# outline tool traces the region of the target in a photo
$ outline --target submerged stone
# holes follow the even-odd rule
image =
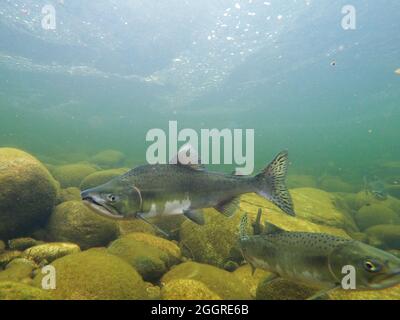
[[[16,282],[9,281],[0,282],[0,300],[52,300],[51,295],[47,291],[40,289],[24,284]]]
[[[28,249],[23,252],[23,257],[31,259],[37,263],[44,261],[50,263],[55,260],[67,255],[75,253],[80,252],[80,249],[78,245],[71,243],[47,243],[32,247]]]
[[[115,150],[105,150],[98,153],[91,158],[91,161],[96,164],[103,167],[114,167],[120,165],[121,165],[125,158],[125,156],[122,152]]]
[[[52,171],[53,175],[60,183],[63,188],[75,187],[79,187],[83,179],[89,175],[97,171],[96,167],[90,164],[86,163],[78,163],[74,164],[70,164],[53,167],[55,168]]]
[[[400,249],[400,225],[377,225],[367,229],[365,232],[368,238],[369,244],[373,246],[385,249]]]
[[[12,250],[24,251],[26,249],[34,246],[41,243],[40,242],[32,238],[27,237],[25,238],[20,238],[9,240],[8,247]]]
[[[311,297],[318,292],[318,289],[313,288],[300,284],[281,278],[276,279],[271,281],[267,277],[259,283],[256,293],[256,299],[259,300],[305,300]]]
[[[84,178],[80,185],[80,190],[84,190],[99,186],[109,181],[113,178],[117,177],[125,173],[130,170],[127,168],[121,168],[117,169],[112,169],[100,171],[95,172],[91,174]]]
[[[365,205],[356,213],[355,218],[357,224],[362,231],[368,228],[376,225],[389,224],[400,224],[400,217],[391,209],[381,204],[372,204],[370,205]]]
[[[199,281],[190,279],[176,279],[178,280],[173,280],[167,283],[162,287],[161,294],[161,298],[164,300],[221,300],[221,297],[217,294],[209,289],[205,284]]]
[[[22,253],[21,251],[7,251],[1,254],[0,255],[0,269],[3,268],[4,268],[13,260],[17,258],[21,257]]]

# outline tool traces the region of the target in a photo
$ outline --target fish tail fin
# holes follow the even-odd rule
[[[255,176],[256,192],[261,196],[272,202],[276,205],[288,215],[295,216],[292,199],[285,183],[288,167],[288,151],[281,151],[275,158],[261,173]]]
[[[246,228],[247,228],[248,222],[248,216],[246,212],[242,217],[240,222],[239,233],[240,240],[244,240],[248,239],[248,236]]]

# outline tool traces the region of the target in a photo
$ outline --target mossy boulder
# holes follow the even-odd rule
[[[357,210],[365,206],[374,205],[372,204],[377,204],[385,206],[396,212],[400,212],[400,200],[396,198],[391,196],[386,196],[388,197],[384,200],[377,199],[374,195],[370,193],[366,193],[365,191],[361,191],[355,195],[354,204],[354,209]]]
[[[241,266],[232,273],[248,288],[248,289],[253,299],[254,297],[255,299],[258,285],[261,281],[269,275],[271,274],[270,272],[260,269],[256,269],[256,270],[253,275],[251,267],[249,264],[246,264]]]
[[[391,184],[386,186],[386,191],[392,196],[398,198],[396,199],[400,199],[400,184]]]
[[[57,182],[53,178],[45,167],[37,159],[25,152],[17,149],[7,148],[0,148],[0,234],[0,239],[8,239],[28,233],[32,228],[46,220],[51,213],[51,211],[56,202],[59,187]]]
[[[154,281],[160,278],[173,265],[179,262],[181,258],[180,250],[177,245],[167,240],[152,235],[141,233],[132,233],[116,240],[108,247],[108,252],[117,256],[125,260],[131,265],[140,273],[144,280],[150,281]]]
[[[112,169],[100,171],[95,172],[89,175],[85,178],[83,180],[80,185],[80,189],[83,190],[89,189],[103,184],[118,176],[119,176],[125,173],[130,170],[127,168],[121,168],[119,169]]]
[[[61,203],[76,200],[74,201],[79,201],[81,200],[81,196],[80,195],[81,191],[79,188],[75,187],[69,187],[71,188],[61,189],[58,199],[58,203]]]
[[[14,281],[18,282],[22,281],[26,279],[30,279],[33,274],[34,269],[38,266],[31,261],[23,258],[19,258],[13,260],[7,265],[5,270],[0,272],[0,281]]]
[[[217,294],[209,289],[205,284],[199,281],[190,279],[177,279],[169,282],[164,286],[162,287],[161,294],[161,298],[164,300],[221,300],[221,297]]]
[[[0,241],[0,254],[2,254],[5,250],[6,246],[4,242],[1,240]]]
[[[259,283],[256,293],[256,299],[259,300],[305,300],[311,297],[318,292],[318,289],[313,288],[302,285],[282,278],[278,278],[274,280],[270,281],[267,277]]]
[[[123,236],[132,233],[137,232],[156,235],[154,234],[156,234],[155,228],[151,226],[151,225],[144,221],[139,219],[129,219],[125,220],[118,220],[117,223],[119,228],[119,232],[121,236]]]
[[[302,175],[297,174],[293,175],[288,175],[286,183],[289,189],[298,188],[307,187],[316,188],[317,186],[317,181],[315,177],[308,175]]]
[[[329,293],[329,297],[333,300],[400,300],[400,285],[382,290],[369,290],[365,291],[347,290],[338,289],[333,291]]]
[[[400,224],[400,217],[391,209],[381,204],[373,204],[371,205],[366,205],[361,208],[355,215],[355,219],[359,228],[363,230],[376,225],[389,224]]]
[[[368,238],[369,244],[373,246],[385,249],[400,249],[400,225],[377,225],[367,229],[365,232]]]
[[[32,238],[26,237],[24,238],[20,238],[9,240],[8,245],[9,249],[12,250],[24,251],[24,250],[34,246],[40,244],[41,242]]]
[[[51,291],[51,296],[57,299],[78,300],[128,300],[147,299],[146,285],[136,270],[123,260],[111,254],[107,253],[105,249],[91,249],[84,252],[69,255],[54,261],[51,265],[57,270],[57,278],[56,289]],[[34,278],[34,285],[40,288],[43,275],[39,274]]]
[[[91,158],[91,161],[96,164],[102,167],[115,167],[121,165],[125,158],[125,156],[122,152],[115,150],[105,150],[98,153]]]
[[[335,199],[334,195],[322,190],[310,188],[298,188],[290,191],[293,199],[296,214],[300,218],[308,220],[315,223],[334,227],[349,231],[356,231],[358,230],[351,216],[344,212],[339,210],[335,205]]]
[[[224,268],[225,264],[233,258],[231,253],[237,245],[239,234],[240,215],[238,214],[229,219],[213,209],[204,209],[205,224],[201,226],[196,224],[189,220],[185,221],[182,225],[180,232],[180,245],[186,257],[190,258],[198,262],[214,265],[220,268]]]
[[[319,183],[319,187],[324,190],[330,192],[354,192],[355,188],[350,184],[342,180],[340,177],[336,176],[326,176],[321,179]]]
[[[46,243],[44,244],[38,245],[30,248],[24,251],[22,256],[29,259],[33,260],[37,263],[41,263],[43,261],[50,263],[55,260],[67,255],[80,252],[80,249],[78,245],[71,243]]]
[[[0,300],[50,300],[52,299],[49,292],[24,284],[16,282],[8,281],[2,281],[0,284]]]
[[[22,252],[20,251],[7,251],[1,254],[0,255],[0,269],[3,268],[4,268],[13,260],[22,256]]]
[[[161,282],[165,287],[169,282],[184,279],[195,280],[201,282],[213,292],[223,299],[228,300],[247,300],[251,298],[250,292],[249,292],[247,287],[233,274],[224,270],[215,267],[210,265],[193,262],[185,262],[174,267],[162,277]]]
[[[119,229],[117,223],[113,220],[101,216],[80,201],[71,201],[60,204],[56,207],[49,220],[47,228],[51,241],[62,242],[70,242],[78,244],[81,249],[85,250],[92,247],[98,247],[107,246],[109,243],[117,238],[119,234]]]
[[[74,164],[70,164],[53,167],[55,168],[51,171],[58,182],[59,181],[63,188],[75,187],[79,187],[84,178],[97,171],[96,167],[88,163],[78,163]]]

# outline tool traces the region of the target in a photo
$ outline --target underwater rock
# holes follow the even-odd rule
[[[125,158],[125,156],[122,152],[114,150],[105,150],[98,153],[91,158],[91,161],[96,164],[102,167],[115,167],[121,165]]]
[[[39,244],[42,243],[32,238],[26,237],[24,238],[19,238],[10,240],[9,239],[8,246],[10,250],[25,251],[24,250]]]
[[[260,282],[262,280],[272,273],[269,272],[261,269],[256,269],[255,273],[253,274],[252,275],[252,270],[250,264],[246,264],[241,266],[232,273],[248,288],[248,289],[253,299],[254,297],[255,299],[258,285]]]
[[[325,176],[320,180],[319,185],[320,188],[328,192],[346,192],[350,193],[355,191],[354,187],[348,183],[344,181],[339,177],[335,176]]]
[[[61,189],[58,199],[58,204],[65,202],[72,201],[79,201],[81,200],[81,196],[80,194],[81,192],[79,188],[73,187],[69,187],[71,188]]]
[[[386,188],[387,193],[396,198],[400,199],[400,185],[398,184],[396,185],[387,185]]]
[[[22,252],[20,251],[7,251],[1,254],[0,255],[0,269],[3,268],[4,268],[13,260],[22,256]]]
[[[117,256],[125,260],[137,270],[146,281],[154,281],[159,279],[163,274],[167,272],[170,267],[180,261],[180,249],[173,243],[165,239],[156,237],[152,235],[141,233],[133,233],[125,236],[114,241],[108,248],[108,252]]]
[[[394,211],[387,207],[381,204],[374,204],[370,205],[365,205],[356,213],[355,218],[357,224],[362,231],[366,229],[373,226],[385,224],[400,224],[400,218]]]
[[[297,217],[292,217],[287,215],[268,201],[254,194],[250,194],[242,196],[240,205],[241,213],[245,212],[249,213],[249,218],[254,222],[259,208],[263,209],[263,213],[261,217],[262,224],[266,221],[279,227],[287,231],[299,231],[308,232],[325,233],[346,238],[350,237],[342,228],[331,226],[328,223],[333,224],[342,225],[348,223],[353,224],[352,220],[346,222],[348,218],[336,210],[331,201],[332,199],[330,195],[324,191],[306,188],[300,189],[294,189],[291,194],[296,197],[295,204],[295,210],[298,215]],[[324,213],[327,213],[326,221],[324,221]],[[313,194],[316,194],[316,200],[312,198]],[[300,194],[304,191],[304,197]],[[316,220],[312,223],[310,220]],[[306,201],[310,201],[309,205]],[[317,224],[319,220],[321,224]],[[320,199],[317,198],[319,194]],[[297,208],[296,203],[299,205]]]
[[[347,231],[357,231],[358,229],[351,216],[339,210],[335,205],[335,197],[332,195],[322,190],[310,188],[299,188],[291,190],[291,194],[293,198],[294,205],[296,213],[299,218],[302,218],[318,224],[340,228]]]
[[[127,168],[121,168],[117,169],[112,169],[100,171],[95,172],[91,174],[84,178],[80,185],[80,190],[84,190],[99,186],[109,181],[113,178],[121,175],[129,171],[129,169]]]
[[[31,261],[22,258],[18,258],[13,260],[7,265],[5,270],[0,272],[0,282],[3,281],[13,281],[18,282],[31,278],[34,269],[38,267]]]
[[[274,280],[270,281],[267,277],[259,283],[256,292],[256,300],[305,300],[313,296],[318,290],[282,278],[278,278]]]
[[[328,294],[332,300],[400,300],[400,285],[382,290],[370,290],[362,291],[348,290],[344,290],[338,289],[333,291]]]
[[[378,199],[373,195],[369,193],[368,195],[365,191],[360,191],[362,192],[357,193],[354,200],[355,210],[358,210],[363,207],[366,206],[374,204],[379,204],[387,207],[391,209],[396,212],[400,212],[400,200],[391,196],[388,196],[386,200],[382,200]]]
[[[0,300],[51,300],[51,296],[47,291],[40,289],[21,283],[8,281],[3,281],[5,282],[0,282]]]
[[[221,297],[219,295],[212,291],[202,282],[190,279],[178,279],[168,282],[161,290],[161,298],[164,300],[221,300]]]
[[[55,290],[51,290],[50,294],[56,299],[79,300],[129,300],[148,299],[148,294],[146,290],[146,285],[136,270],[123,260],[114,255],[107,253],[106,249],[99,249],[95,248],[82,252],[69,255],[56,260],[52,264],[57,271],[57,285]],[[35,286],[40,287],[43,275],[39,273],[34,279]]]
[[[75,253],[80,252],[80,249],[78,245],[71,243],[47,243],[35,246],[28,249],[23,252],[23,257],[31,259],[37,263],[44,261],[50,263],[55,260],[67,255]]]
[[[286,184],[290,189],[306,187],[315,188],[317,187],[317,181],[315,177],[308,175],[288,175]]]
[[[52,241],[61,242],[70,242],[78,244],[81,249],[85,250],[92,247],[96,247],[107,246],[109,243],[117,238],[119,234],[119,229],[117,223],[113,220],[101,216],[92,210],[81,201],[70,201],[61,204],[56,207],[49,220],[47,228],[50,237]]]
[[[6,247],[4,242],[1,240],[0,241],[0,254],[2,254],[5,250]]]
[[[233,274],[229,272],[210,265],[193,262],[185,262],[174,267],[162,277],[161,282],[165,285],[172,281],[175,281],[181,279],[187,279],[199,281],[201,282],[213,292],[223,299],[228,300],[247,300],[252,298],[247,287]]]
[[[135,219],[130,219],[132,220],[126,219],[128,220],[118,220],[117,223],[119,228],[119,232],[120,236],[123,236],[131,233],[138,232],[149,234],[156,234],[155,228],[150,225],[144,221],[143,220]]]
[[[9,148],[0,148],[0,222],[0,239],[8,239],[22,235],[44,221],[51,213],[51,211],[56,202],[59,186],[44,166],[34,157],[20,150]]]
[[[229,219],[213,209],[204,209],[205,225],[198,225],[189,220],[185,221],[182,225],[180,232],[180,246],[187,257],[199,262],[213,265],[220,268],[224,268],[225,263],[232,259],[231,254],[232,248],[237,245],[238,237],[238,228],[240,221],[240,216],[238,213]]]
[[[78,163],[74,164],[69,164],[65,165],[57,166],[52,170],[52,173],[56,179],[60,183],[63,188],[75,187],[79,187],[84,178],[97,171],[97,168],[90,164],[86,163]]]
[[[400,249],[400,225],[377,225],[367,229],[365,232],[367,235],[369,244],[373,246],[378,247],[384,249]]]

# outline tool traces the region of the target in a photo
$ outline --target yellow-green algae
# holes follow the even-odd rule
[[[60,183],[63,188],[75,187],[79,187],[84,178],[98,170],[95,166],[88,163],[78,163],[74,164],[71,164],[56,166],[52,169],[52,173],[54,176]]]
[[[221,300],[221,297],[217,294],[209,289],[205,284],[199,281],[190,279],[178,279],[169,281],[166,285],[162,287],[161,292],[161,298],[164,300]]]
[[[189,261],[190,262],[185,262],[174,267],[161,278],[161,283],[165,285],[172,281],[179,279],[190,279],[199,281],[203,283],[213,292],[214,292],[223,299],[230,300],[246,300],[252,298],[248,289],[234,274],[210,265],[193,262]]]
[[[41,289],[37,288],[24,284],[16,282],[6,281],[0,281],[0,300],[53,300],[49,292]]]
[[[123,260],[111,254],[107,253],[105,249],[91,249],[84,252],[69,255],[56,260],[52,264],[55,268],[57,272],[57,280],[56,289],[51,291],[51,296],[57,299],[80,300],[127,300],[148,299],[148,294],[146,290],[146,285],[136,270]],[[34,279],[34,283],[38,288],[41,285],[42,275],[38,274]]]
[[[46,219],[50,214],[57,197],[59,186],[45,167],[37,159],[25,152],[17,149],[9,148],[0,148],[0,222],[0,239],[9,239],[23,234],[39,223]]]
[[[98,186],[103,184],[111,180],[111,179],[121,175],[125,173],[130,170],[127,168],[121,168],[117,169],[113,169],[98,171],[91,174],[84,178],[80,185],[80,190],[84,190]]]

